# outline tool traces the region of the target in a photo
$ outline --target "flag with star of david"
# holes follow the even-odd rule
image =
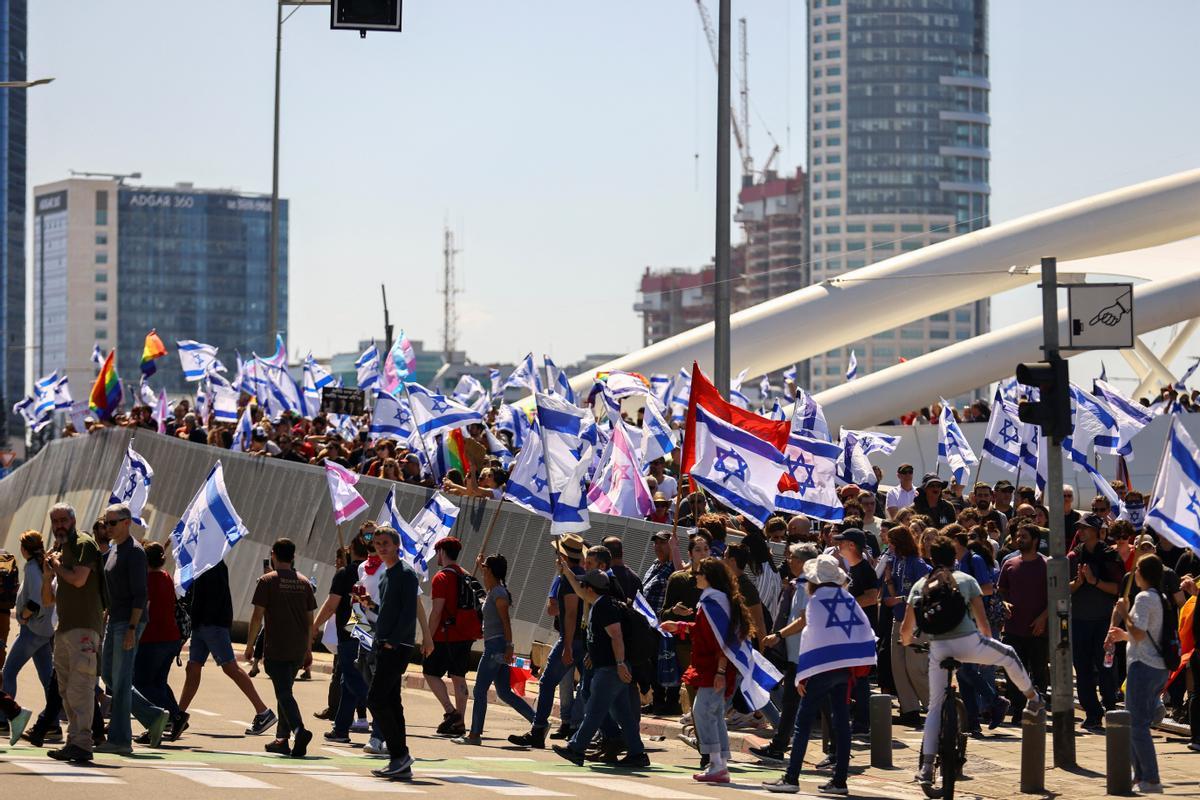
[[[129,507],[133,522],[139,526],[146,527],[142,515],[148,496],[154,472],[145,458],[135,451],[131,441],[118,473],[109,500],[109,504],[122,503]]]
[[[978,464],[978,460],[956,420],[951,406],[942,398],[942,411],[939,417],[938,450],[937,462],[948,464],[955,481],[962,485],[967,485],[971,466]]]
[[[616,424],[587,495],[589,508],[599,513],[636,518],[645,518],[654,510],[653,501],[646,479],[643,475],[636,450],[628,435],[624,424]]]
[[[248,535],[248,531],[233,506],[225,487],[222,464],[218,461],[211,470],[170,536],[176,568],[174,578],[177,595],[182,597],[195,579],[219,563],[240,540]]]
[[[997,388],[982,448],[982,456],[1002,469],[1014,474],[1018,472],[1021,458],[1021,425],[1016,404],[1004,398],[1001,390]]]
[[[436,393],[416,383],[408,383],[408,393],[411,413],[418,433],[427,440],[438,434],[477,422],[482,423],[483,415],[441,394]]]
[[[1172,417],[1159,472],[1151,495],[1156,498],[1147,516],[1146,524],[1176,545],[1200,552],[1200,451],[1185,429],[1178,415]]]
[[[785,455],[772,444],[709,413],[703,406],[694,405],[694,443],[694,463],[690,471],[691,478],[713,498],[736,513],[742,514],[761,527],[773,512],[780,479],[785,470]]]
[[[531,512],[548,519],[552,518],[548,473],[543,452],[540,429],[533,427],[526,434],[525,441],[517,456],[504,489],[504,498]]]
[[[837,495],[835,478],[837,463],[842,454],[842,448],[838,445],[815,438],[792,433],[785,451],[786,471],[775,499],[775,509],[794,514],[799,514],[825,521],[836,522],[844,519],[844,509]]]
[[[809,598],[805,610],[806,624],[800,635],[800,649],[795,679],[799,682],[818,674],[838,669],[876,665],[876,639],[870,622],[863,610],[844,587],[824,585],[816,589]]]
[[[387,439],[405,442],[412,436],[414,431],[412,415],[407,403],[389,392],[380,390],[377,395],[375,404],[372,411],[369,432],[372,440]]]
[[[218,350],[215,346],[191,340],[176,341],[178,354],[180,358],[184,376],[187,381],[198,381],[204,378],[210,367],[215,365]]]

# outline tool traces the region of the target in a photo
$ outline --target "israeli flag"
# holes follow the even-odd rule
[[[647,465],[659,458],[664,458],[672,453],[676,446],[676,435],[674,431],[663,417],[654,403],[647,402],[644,410],[641,431],[642,436],[641,447],[641,463]]]
[[[490,394],[495,397],[500,397],[503,391],[502,380],[502,374],[500,370],[493,368],[489,368],[489,380]]]
[[[894,453],[902,438],[898,435],[894,436],[875,431],[869,431],[849,430],[842,428],[839,433],[843,439],[849,434],[855,435],[864,454],[869,455],[879,452],[888,455]]]
[[[414,432],[413,419],[407,403],[390,393],[380,390],[377,394],[375,403],[371,416],[369,432],[372,440],[385,439],[407,442]]]
[[[221,422],[236,422],[238,418],[238,403],[239,393],[233,389],[214,385],[211,389],[211,404],[214,420]]]
[[[785,455],[769,443],[708,413],[701,405],[695,407],[695,461],[691,473],[692,479],[712,497],[736,512],[744,515],[762,527],[773,512],[779,481],[786,468]]]
[[[643,616],[652,627],[659,631],[660,635],[666,638],[673,638],[671,634],[662,630],[661,625],[656,613],[649,603],[640,589],[635,595],[632,605],[633,610]]]
[[[252,439],[253,429],[250,404],[243,408],[234,431],[233,442],[230,449],[245,452],[249,451]]]
[[[669,405],[673,422],[683,422],[686,417],[686,412],[690,402],[691,382],[691,372],[686,368],[681,368],[672,383],[670,391],[670,398]]]
[[[451,393],[452,398],[462,403],[468,403],[475,393],[485,394],[482,385],[478,379],[471,375],[467,374],[463,374],[460,378],[454,389]]]
[[[400,539],[400,557],[422,577],[427,573],[427,565],[420,544],[420,536],[400,514],[396,504],[395,487],[391,486],[376,520],[376,525],[381,526],[390,526],[398,532]]]
[[[876,640],[870,621],[855,599],[843,587],[821,586],[814,591],[808,600],[805,613],[806,623],[801,633],[799,657],[797,662],[796,683],[831,670],[874,665],[876,661]]]
[[[845,376],[847,382],[854,380],[857,376],[857,371],[858,367],[855,350],[851,349]]]
[[[847,485],[852,484],[873,490],[878,484],[871,464],[855,431],[849,431],[842,429],[840,441],[841,456],[838,460],[835,475],[837,484]]]
[[[56,387],[59,381],[58,373],[56,371],[39,379],[35,384],[34,396],[36,401],[34,412],[38,419],[48,423],[56,406]]]
[[[1189,381],[1200,365],[1200,358],[1198,357],[1179,379],[1175,385],[1176,390],[1179,392],[1183,392],[1187,391],[1186,384]]]
[[[167,421],[171,415],[167,395],[165,389],[160,391],[155,411],[151,417],[157,422],[157,433],[161,434],[165,434]]]
[[[734,405],[744,410],[748,410],[750,405],[750,401],[748,397],[741,392],[740,389],[731,389],[729,393],[729,402]]]
[[[1021,423],[1019,419],[1017,406],[1005,398],[997,387],[982,449],[983,457],[1002,469],[1014,474],[1018,472],[1021,459]]]
[[[373,341],[369,348],[364,351],[355,362],[357,377],[357,387],[361,389],[367,389],[375,386],[380,381],[380,357],[376,345]]]
[[[248,531],[234,508],[226,490],[221,462],[217,461],[170,536],[176,568],[174,576],[177,596],[182,597],[198,577],[219,563],[241,539],[248,535]]]
[[[784,421],[788,419],[786,412],[783,409],[778,399],[774,399],[772,408],[764,412],[763,416],[774,421]]]
[[[1156,498],[1147,516],[1147,523],[1177,546],[1189,548],[1200,553],[1200,452],[1178,417],[1172,417],[1163,456],[1152,494]]]
[[[1116,420],[1118,431],[1118,443],[1116,452],[1124,457],[1127,462],[1133,462],[1134,455],[1131,440],[1154,419],[1154,415],[1138,403],[1135,403],[1109,384],[1098,379],[1094,384],[1095,395],[1106,404],[1108,410]]]
[[[942,409],[939,419],[938,452],[938,462],[947,464],[956,482],[965,486],[970,475],[970,466],[978,464],[978,460],[955,419],[951,406],[942,398]]]
[[[500,459],[502,467],[508,469],[513,461],[513,454],[499,437],[497,437],[490,427],[485,427],[484,431],[486,439],[487,450],[489,455]]]
[[[434,559],[435,547],[437,543],[451,534],[459,512],[459,508],[438,491],[429,499],[421,510],[411,521],[410,526],[417,536],[420,544],[421,558],[425,564]],[[420,573],[423,579],[427,573]]]
[[[335,462],[325,459],[323,463],[332,505],[335,524],[340,525],[368,510],[368,505],[354,487],[360,477]]]
[[[259,362],[266,376],[267,404],[272,420],[284,411],[295,412],[304,414],[304,405],[298,388],[286,369],[273,366],[264,361]]]
[[[547,375],[547,386],[549,392],[558,396],[575,405],[576,401],[574,392],[565,373],[559,369],[548,355],[544,355],[543,359]]]
[[[148,496],[153,476],[153,470],[145,459],[135,451],[131,440],[119,470],[108,503],[124,503],[129,507],[133,522],[143,528],[147,527],[142,515]]]
[[[419,435],[426,438],[473,423],[483,423],[483,415],[440,394],[435,393],[417,383],[410,383],[409,388],[410,410]]]
[[[1004,399],[1015,404],[1019,402],[1020,398],[1021,386],[1017,381],[1014,375],[999,382],[997,386],[997,390]]]
[[[541,382],[533,361],[532,353],[528,353],[524,358],[514,369],[501,388],[502,391],[511,387],[528,389],[532,392],[542,391]]]
[[[770,701],[771,691],[782,679],[782,674],[760,653],[753,646],[751,639],[747,637],[740,642],[732,645],[727,642],[723,633],[729,629],[730,613],[729,599],[724,593],[708,587],[702,592],[699,605],[716,637],[719,645],[728,662],[735,665],[741,677],[737,689],[751,710],[757,710],[763,707]]]
[[[771,399],[772,393],[772,388],[768,375],[764,374],[761,378],[759,387],[760,391],[760,407],[765,408],[767,403]]]
[[[633,373],[622,371],[611,371],[605,380],[604,385],[613,397],[620,399],[633,396],[652,396],[652,392],[641,377]]]
[[[796,365],[792,365],[783,372],[784,385],[783,386],[783,392],[786,398],[792,399],[793,395],[792,388],[797,386],[797,377],[798,371]]]
[[[530,427],[529,419],[522,410],[510,404],[503,404],[498,408],[495,424],[496,430],[509,432],[512,437],[513,447],[519,450],[524,447]]]
[[[203,379],[216,361],[218,349],[214,346],[191,340],[176,341],[184,376],[187,381],[198,381]]]
[[[589,509],[601,513],[643,519],[655,509],[646,479],[642,474],[641,465],[623,425],[615,425],[595,480],[590,486],[587,496]]]
[[[105,355],[101,349],[98,343],[94,343],[93,350],[91,356],[91,362],[98,367],[102,366],[105,359]]]
[[[1116,453],[1120,443],[1120,434],[1118,422],[1105,402],[1072,383],[1070,386],[1071,400],[1074,406],[1075,424],[1072,437],[1078,441],[1084,450],[1092,444],[1098,452]]]
[[[836,492],[836,473],[837,463],[842,454],[842,448],[835,444],[815,438],[792,433],[789,437],[784,455],[786,473],[781,484],[790,488],[776,494],[775,509],[793,514],[799,514],[824,521],[837,522],[844,518],[844,510]]]
[[[595,423],[590,411],[573,405],[557,396],[539,392],[535,395],[538,419],[542,437],[543,454],[549,479],[552,512],[551,534],[585,531],[590,525],[587,508],[586,477],[591,465],[592,448],[595,443]]]
[[[669,407],[669,396],[671,381],[671,377],[665,374],[657,373],[650,376],[650,392],[664,409]]]
[[[70,392],[68,376],[64,375],[54,384],[54,408],[57,410],[69,410],[73,404],[73,399]]]
[[[797,386],[791,426],[792,433],[824,439],[831,442],[830,430],[821,406],[808,392]]]
[[[504,490],[504,498],[529,511],[551,520],[553,513],[549,488],[549,478],[540,433],[535,427],[527,433],[524,445],[517,455]]]

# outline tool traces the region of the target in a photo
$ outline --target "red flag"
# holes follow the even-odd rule
[[[782,452],[785,451],[790,430],[790,420],[775,421],[743,409],[724,400],[717,389],[703,374],[694,361],[691,382],[691,392],[687,413],[680,475],[689,474],[695,459],[695,409],[697,404],[702,405],[709,414],[732,424],[770,443]]]

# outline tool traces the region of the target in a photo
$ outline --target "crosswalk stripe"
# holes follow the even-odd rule
[[[218,713],[202,709],[194,708],[190,708],[187,713],[194,714],[198,714],[202,716],[216,717],[220,715]]]
[[[123,784],[124,780],[106,775],[100,769],[76,766],[54,761],[22,761],[15,760],[7,762],[39,775],[53,782],[64,783],[115,784]]]
[[[338,788],[355,792],[424,794],[423,790],[395,781],[386,781],[376,777],[349,773],[311,772],[304,775],[327,783]]]
[[[485,776],[474,776],[460,775],[458,776],[446,776],[441,779],[449,783],[458,784],[487,789],[496,794],[510,796],[545,797],[572,797],[573,795],[533,786],[513,781]]]
[[[219,769],[200,766],[166,766],[150,765],[157,769],[187,779],[210,788],[229,789],[275,789],[276,787],[251,776]]]
[[[564,776],[565,780],[592,786],[598,789],[643,797],[651,794],[657,800],[709,800],[706,796],[655,785],[651,786],[643,781],[605,777],[578,777]]]

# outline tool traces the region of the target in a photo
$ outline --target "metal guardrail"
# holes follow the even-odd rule
[[[273,540],[284,535],[297,543],[297,564],[302,573],[316,572],[319,600],[329,587],[338,539],[322,467],[256,457],[137,430],[135,448],[150,464],[155,473],[145,514],[148,538],[164,542],[218,458],[223,464],[227,490],[250,533],[228,557],[235,624],[248,622],[253,588]],[[68,502],[76,508],[79,527],[87,531],[106,503],[131,436],[129,429],[106,429],[88,436],[53,441],[36,456],[0,482],[0,546],[17,553],[19,534],[26,529],[49,530],[48,509],[57,502]],[[554,572],[548,521],[507,502],[451,497],[461,510],[452,534],[465,542],[461,562],[469,568],[480,548],[492,514],[500,512],[487,550],[505,555],[509,562],[508,584],[514,596],[513,629],[517,652],[529,652],[533,640],[552,640],[555,635],[544,612],[545,600]],[[639,573],[654,559],[650,535],[662,527],[639,520],[593,513],[585,538],[596,543],[609,534],[622,537],[626,564]],[[353,524],[376,515],[393,483],[363,476],[357,487],[372,509]],[[397,508],[407,519],[415,515],[433,491],[395,483]]]

